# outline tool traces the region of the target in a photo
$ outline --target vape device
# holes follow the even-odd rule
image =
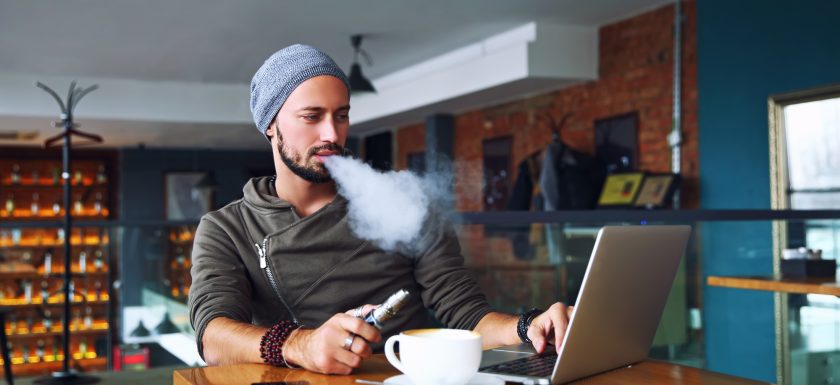
[[[391,295],[384,303],[369,313],[365,320],[369,324],[379,329],[382,329],[383,323],[392,318],[405,304],[409,296],[409,291],[402,289]]]

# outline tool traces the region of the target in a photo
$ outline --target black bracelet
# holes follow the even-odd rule
[[[527,335],[528,330],[530,325],[534,318],[543,313],[543,310],[535,308],[533,308],[521,314],[517,326],[517,333],[522,342],[527,343],[533,343]]]

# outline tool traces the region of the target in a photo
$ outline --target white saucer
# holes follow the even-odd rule
[[[505,381],[494,375],[483,373],[478,373],[468,381],[466,385],[504,385]],[[383,384],[390,385],[415,385],[408,376],[403,374],[391,377],[385,380]]]

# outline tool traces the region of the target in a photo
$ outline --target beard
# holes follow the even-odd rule
[[[278,144],[278,151],[283,162],[294,174],[311,183],[327,183],[333,180],[329,172],[323,164],[319,162],[309,162],[318,151],[334,151],[339,155],[344,153],[343,147],[336,144],[329,144],[315,147],[307,151],[305,160],[299,151],[297,152],[285,146],[285,142],[280,140]]]

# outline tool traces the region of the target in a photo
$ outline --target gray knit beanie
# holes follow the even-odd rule
[[[333,76],[343,81],[346,86],[349,94],[349,81],[345,74],[328,55],[311,46],[296,44],[279,50],[266,60],[252,78],[250,90],[250,106],[254,121],[259,131],[265,136],[270,124],[291,93],[303,82],[316,76],[327,75]]]

